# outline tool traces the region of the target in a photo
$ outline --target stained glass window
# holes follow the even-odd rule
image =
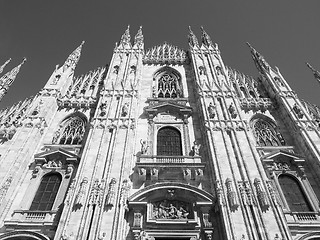
[[[161,128],[158,132],[157,139],[157,155],[176,156],[181,156],[182,154],[181,136],[179,131],[176,129],[172,127],[163,127],[165,128]]]
[[[258,119],[256,120],[255,120],[253,125],[255,138],[256,138],[256,141],[259,146],[278,146],[285,145],[284,139],[283,138],[281,134],[276,129],[276,125],[270,122],[268,122],[262,119]]]
[[[290,176],[281,174],[278,179],[278,180],[287,203],[289,207],[292,212],[308,212],[312,211],[312,210],[299,183],[297,180]]]
[[[179,83],[179,79],[175,74],[169,73],[164,73],[158,80],[157,92],[157,96],[160,98],[177,98],[182,97],[182,94],[181,89]]]
[[[43,177],[30,208],[30,210],[37,211],[47,211],[51,210],[55,200],[58,191],[60,186],[61,180],[61,178],[59,174],[48,174]]]
[[[84,120],[79,117],[75,116],[77,117],[71,117],[64,122],[63,127],[60,132],[61,132],[59,143],[60,144],[71,144],[75,145],[77,144],[81,144],[82,141],[84,136],[85,130],[85,124]]]

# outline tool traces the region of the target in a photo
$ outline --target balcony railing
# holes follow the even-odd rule
[[[201,157],[199,156],[161,156],[157,155],[155,156],[145,155],[141,155],[137,163],[140,164],[201,164]]]
[[[310,222],[319,224],[320,222],[319,213],[317,212],[292,212],[290,213],[285,213],[287,221],[290,222],[308,223],[310,223]]]
[[[57,211],[41,211],[21,210],[15,210],[11,219],[5,221],[5,225],[8,226],[19,225],[17,226],[35,224],[37,225],[48,224],[53,224],[57,213]]]

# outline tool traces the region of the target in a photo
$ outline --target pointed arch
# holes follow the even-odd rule
[[[84,138],[87,123],[87,119],[86,118],[83,114],[79,113],[75,113],[65,118],[60,125],[60,129],[56,132],[56,136],[54,137],[53,142],[54,143],[65,145],[65,144],[76,145],[81,144]]]
[[[264,115],[260,114],[257,114],[251,119],[250,124],[254,134],[256,141],[257,145],[262,146],[280,146],[285,145],[285,142],[281,134],[278,130],[276,123],[272,120]]]
[[[155,79],[154,87],[156,90],[155,97],[162,98],[179,98],[183,97],[182,90],[181,80],[181,76],[179,72],[171,67],[165,66],[160,69],[156,72],[154,74],[154,81]]]

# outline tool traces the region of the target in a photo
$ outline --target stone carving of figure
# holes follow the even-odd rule
[[[215,104],[214,106],[212,102],[211,101],[208,107],[208,111],[209,115],[210,118],[214,118],[215,116]]]
[[[58,140],[60,136],[60,132],[58,129],[54,134],[54,136],[52,140],[53,145],[54,144],[57,144]]]
[[[125,103],[122,108],[121,116],[124,117],[128,115],[129,108],[129,104],[127,103]]]
[[[187,219],[189,215],[189,211],[187,211],[183,203],[178,201],[170,201],[164,200],[158,204],[157,203],[153,204],[153,218],[158,219]]]
[[[141,154],[146,154],[149,146],[147,145],[147,141],[146,140],[142,140],[141,138],[140,142],[141,144]]]
[[[201,147],[201,144],[197,143],[197,141],[193,141],[195,142],[192,144],[194,144],[192,148],[193,148],[194,157],[195,156],[199,156],[199,152]]]
[[[219,66],[216,67],[217,75],[221,75],[222,73],[221,67]]]

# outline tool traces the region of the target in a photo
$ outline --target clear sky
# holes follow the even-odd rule
[[[28,59],[21,69],[19,75],[6,96],[0,103],[1,108],[35,94],[42,88],[55,68],[55,64],[62,64],[68,55],[84,40],[86,41],[75,75],[80,75],[96,68],[104,65],[110,61],[115,42],[119,40],[126,28],[129,24],[132,38],[142,24],[145,40],[145,49],[162,43],[166,41],[181,48],[188,49],[187,40],[188,28],[189,24],[200,39],[200,26],[203,26],[214,42],[218,43],[225,64],[253,77],[257,77],[258,73],[252,61],[249,50],[245,43],[250,42],[265,58],[271,66],[278,66],[282,74],[299,97],[320,106],[319,90],[320,86],[304,63],[307,61],[316,68],[320,70],[320,31],[319,27],[320,19],[320,0],[270,0],[266,1],[250,0],[233,1],[229,0],[202,0],[198,1],[184,0],[164,0],[160,1],[148,0],[96,0],[92,1],[76,0],[0,0],[0,64],[4,63],[8,58],[12,58],[11,63],[5,68],[6,72],[21,62],[24,56]]]

